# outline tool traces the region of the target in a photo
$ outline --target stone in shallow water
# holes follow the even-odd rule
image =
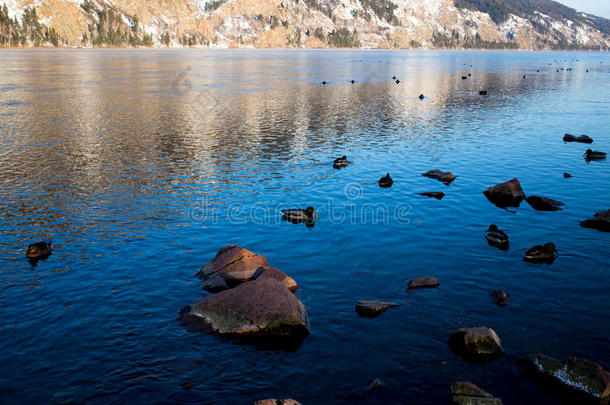
[[[602,211],[598,212],[591,218],[581,222],[580,224],[582,227],[591,228],[606,232],[610,232],[610,210]]]
[[[555,211],[563,209],[562,207],[566,205],[563,202],[544,197],[536,196],[529,196],[525,199],[529,205],[536,210],[541,211]]]
[[[518,207],[525,197],[525,195],[517,178],[515,178],[506,182],[490,187],[483,192],[487,199],[495,205],[501,208],[510,207]]]
[[[470,382],[455,382],[451,388],[451,401],[453,404],[464,405],[502,405],[502,401],[498,398],[496,398],[481,388]]]
[[[429,276],[427,277],[420,277],[407,280],[407,290],[422,288],[429,288],[438,287],[441,283],[434,277]]]
[[[309,332],[309,324],[306,307],[296,297],[280,280],[270,277],[260,277],[256,280],[241,284],[234,288],[210,295],[185,308],[181,312],[181,319],[183,324],[190,328],[229,337],[243,338],[254,337],[302,340]]]
[[[457,176],[450,172],[444,172],[440,170],[436,169],[434,169],[422,174],[423,176],[441,181],[448,185],[455,180]]]
[[[302,404],[293,399],[263,399],[265,400],[260,400],[255,402],[254,405],[300,405]]]
[[[373,301],[361,300],[356,305],[356,311],[360,317],[376,317],[390,308],[398,306],[398,304],[390,302]]]
[[[374,379],[368,387],[367,389],[368,391],[372,391],[377,389],[381,387],[383,384],[381,380],[379,379]]]
[[[200,270],[195,274],[204,281],[201,287],[211,292],[218,292],[223,285],[217,277],[222,277],[229,289],[252,279],[256,272],[261,267],[269,267],[267,260],[264,256],[258,255],[244,248],[234,245],[230,245],[220,249],[215,257],[212,259]]]
[[[568,357],[563,362],[542,354],[533,354],[517,362],[522,374],[531,379],[547,391],[574,396],[573,403],[581,403],[588,400],[604,405],[610,404],[610,374],[600,365],[589,360],[576,357]]]
[[[593,142],[593,139],[586,135],[582,135],[577,137],[573,135],[569,134],[565,134],[563,138],[564,143],[565,142],[574,142],[585,143],[589,143],[589,144]]]
[[[475,327],[471,328],[461,328],[452,333],[448,340],[448,344],[453,351],[466,358],[473,360],[491,360],[503,353],[503,351],[500,339],[493,329],[485,327]]]
[[[442,192],[425,192],[421,193],[418,193],[418,195],[439,199],[439,200],[443,198],[446,195]]]

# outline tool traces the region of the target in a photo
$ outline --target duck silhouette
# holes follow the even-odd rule
[[[333,168],[338,169],[345,167],[349,164],[345,155],[343,155],[343,156],[334,160],[333,164]]]
[[[387,173],[386,176],[382,177],[378,182],[380,187],[384,188],[391,187],[393,184],[393,179],[391,178],[389,173]]]
[[[556,257],[557,251],[555,246],[553,242],[548,242],[543,246],[537,245],[529,249],[525,254],[523,260],[528,262],[539,263],[552,263]]]
[[[503,231],[498,228],[496,224],[491,224],[488,229],[485,237],[487,241],[490,246],[496,247],[502,250],[508,250],[509,246],[509,239],[507,234]]]

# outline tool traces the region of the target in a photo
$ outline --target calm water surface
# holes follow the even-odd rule
[[[563,133],[591,135],[596,150],[610,151],[610,56],[606,53],[315,51],[4,51],[0,53],[0,376],[1,402],[56,403],[249,403],[269,396],[297,398],[307,404],[362,403],[443,403],[454,380],[471,380],[511,404],[562,403],[519,376],[514,362],[528,353],[541,352],[561,358],[572,354],[592,359],[610,368],[609,234],[579,227],[579,221],[610,207],[610,163],[583,161],[584,144],[563,144]],[[193,274],[226,244],[238,244],[260,254],[299,282],[298,296],[308,307],[312,332],[295,352],[265,350],[185,330],[176,319],[179,309],[205,296]],[[455,328],[482,325],[496,329],[507,353],[491,364],[469,364],[449,351],[445,340]],[[525,204],[511,212],[494,207],[481,194],[485,187],[518,177],[526,193],[551,197],[567,203],[563,212],[537,212]],[[280,221],[280,208],[315,206],[321,219],[312,229]],[[553,265],[527,264],[521,259],[526,248],[551,240],[561,253]],[[358,318],[353,307],[358,299],[387,299],[400,304],[376,319]],[[29,242],[52,238],[55,248],[51,257],[32,266],[22,255]],[[489,223],[496,223],[511,236],[511,248],[507,253],[488,246],[483,236]],[[442,281],[439,289],[404,292],[406,278],[432,274]],[[449,187],[420,175],[434,167],[459,175]],[[497,308],[487,293],[501,287],[513,295],[508,307]],[[345,153],[353,163],[344,170],[332,170],[332,159]],[[392,189],[380,189],[375,182],[389,171],[396,181]],[[445,191],[442,201],[417,196],[416,192]],[[365,389],[374,377],[384,381],[383,388],[368,394]]]

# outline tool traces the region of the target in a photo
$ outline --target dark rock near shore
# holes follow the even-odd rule
[[[593,143],[593,139],[586,135],[582,135],[577,137],[573,135],[569,134],[565,134],[563,138],[564,143],[565,142],[570,142],[589,143],[587,144]]]
[[[599,211],[591,218],[583,221],[579,224],[583,227],[596,229],[600,231],[606,232],[610,232],[610,210],[605,211]]]
[[[407,290],[422,288],[429,288],[438,287],[440,284],[438,280],[434,277],[429,276],[425,277],[414,278],[407,280]]]
[[[390,302],[372,301],[360,300],[356,305],[356,311],[360,317],[366,317],[370,317],[368,318],[376,317],[390,308],[398,306],[398,304]]]
[[[569,357],[562,361],[540,354],[532,354],[518,362],[521,373],[545,389],[570,400],[570,403],[598,403],[602,405],[610,405],[610,373],[600,365],[589,360],[575,357]]]
[[[374,379],[368,387],[367,389],[368,391],[372,391],[382,387],[383,384],[381,380],[379,379]]]
[[[253,279],[257,271],[261,267],[268,268],[269,264],[264,256],[258,255],[246,249],[233,245],[231,245],[220,249],[215,257],[211,260],[200,270],[195,274],[203,280],[202,288],[212,292],[216,292],[225,289],[220,279],[221,277],[228,288],[232,288],[240,284]]]
[[[503,351],[500,338],[491,328],[483,327],[475,327],[471,328],[465,328],[459,329],[452,333],[448,340],[448,344],[453,351],[467,359],[471,360],[480,361],[493,360],[504,352]]]
[[[254,405],[300,405],[302,404],[293,399],[278,399],[272,398],[274,399],[268,399],[260,400],[255,402]]]
[[[286,340],[292,339],[301,341],[309,332],[309,324],[306,308],[284,284],[272,276],[260,276],[255,280],[241,284],[234,288],[210,295],[185,308],[181,312],[182,323],[191,329],[203,331],[229,337],[244,338],[264,338]]]
[[[518,180],[515,178],[508,181],[489,188],[483,192],[487,199],[495,205],[501,208],[512,207],[518,207],[525,197],[525,195]]]
[[[498,398],[496,398],[481,388],[470,382],[455,382],[451,388],[451,403],[459,405],[502,405],[502,401]]]
[[[562,210],[565,205],[564,203],[559,201],[544,197],[536,196],[529,196],[525,199],[532,208],[539,211],[553,211]]]
[[[439,200],[443,198],[444,198],[445,194],[442,192],[424,192],[422,193],[418,193],[418,195],[419,195],[427,197],[435,198]]]
[[[441,181],[448,185],[455,180],[457,176],[450,172],[444,172],[440,170],[436,169],[434,169],[422,174],[423,176]]]
[[[508,301],[510,298],[510,293],[509,295],[506,291],[499,289],[498,290],[494,290],[490,291],[489,295],[493,298],[495,303],[499,306],[503,306],[507,305]]]

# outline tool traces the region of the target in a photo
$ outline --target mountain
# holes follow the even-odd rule
[[[200,0],[13,0],[6,0],[0,12],[0,46],[53,46],[86,47],[119,46],[195,47],[325,48],[340,47],[387,48],[500,48],[523,49],[594,49],[607,50],[610,46],[610,20],[579,12],[550,0]]]

